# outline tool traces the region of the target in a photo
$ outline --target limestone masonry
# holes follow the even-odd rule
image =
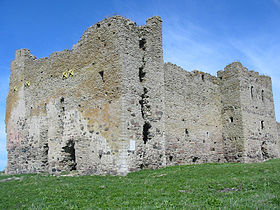
[[[238,62],[232,63],[217,73],[217,77],[198,71],[188,72],[172,63],[163,63],[162,42],[162,22],[160,17],[149,18],[144,26],[137,26],[134,22],[119,16],[114,16],[98,23],[87,29],[73,49],[53,53],[47,58],[36,59],[27,49],[16,50],[15,59],[11,64],[10,88],[7,99],[6,120],[8,162],[5,172],[9,174],[46,172],[55,173],[74,170],[81,174],[117,174],[124,175],[131,171],[147,168],[154,169],[171,165],[216,162],[257,162],[280,157],[280,125],[276,122],[271,81],[270,77],[261,75],[253,71],[249,71]]]

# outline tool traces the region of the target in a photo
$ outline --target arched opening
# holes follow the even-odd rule
[[[76,163],[75,146],[75,142],[73,140],[69,140],[66,144],[66,146],[62,147],[64,153],[64,157],[63,162],[65,162],[65,165],[70,171],[75,170],[76,170]]]

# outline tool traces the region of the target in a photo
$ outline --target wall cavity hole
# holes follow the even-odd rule
[[[261,150],[263,158],[265,159],[269,158],[268,149],[267,150],[267,145],[266,141],[263,141],[261,146]]]
[[[169,156],[169,161],[172,162],[173,160],[173,156]]]
[[[149,128],[150,130],[151,126],[149,122],[145,122],[143,126],[143,141],[145,145],[150,138],[149,135],[150,133]]]
[[[146,72],[143,72],[143,67],[140,67],[139,70],[139,81],[142,82],[143,82]]]
[[[104,71],[100,71],[99,74],[100,75],[103,82],[104,82]]]
[[[99,22],[97,25],[96,23],[98,29],[100,26]]]
[[[189,132],[188,129],[185,129],[185,133],[188,137],[189,136]]]
[[[42,153],[43,157],[42,164],[45,166],[49,165],[48,164],[48,158],[49,148],[48,143],[47,143],[43,145],[43,152]]]
[[[139,40],[139,48],[145,50],[146,39],[143,38]]]
[[[231,118],[229,119],[232,124],[233,121],[233,117],[229,117]]]
[[[61,97],[60,102],[60,103],[64,103],[64,97]]]
[[[200,158],[197,157],[193,157],[192,162],[194,163]]]

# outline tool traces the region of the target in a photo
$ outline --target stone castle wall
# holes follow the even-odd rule
[[[279,156],[279,124],[276,124],[270,78],[248,70],[239,63],[234,63],[226,67],[224,71],[218,71],[218,78],[199,71],[188,72],[173,64],[163,64],[162,47],[162,22],[159,16],[148,19],[145,26],[138,26],[133,22],[118,15],[104,20],[88,28],[79,41],[72,49],[53,53],[47,58],[36,59],[27,49],[16,50],[15,60],[11,63],[10,89],[7,99],[6,122],[8,161],[6,173],[32,173],[43,172],[56,173],[75,170],[82,174],[123,174],[144,168],[157,168],[169,165],[212,162],[250,162],[261,161]]]
[[[222,130],[221,109],[221,102],[220,90],[217,78],[205,73],[197,71],[189,72],[171,63],[167,63],[164,67],[165,71],[165,105],[166,119],[165,123],[166,145],[166,154],[168,165],[213,162],[224,162]]]

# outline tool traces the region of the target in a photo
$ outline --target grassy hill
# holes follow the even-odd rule
[[[125,177],[113,176],[63,176],[35,175],[33,174],[12,176],[0,175],[0,209],[91,209],[102,208],[113,209],[117,208],[128,209],[154,209],[158,208],[163,209],[173,208],[178,209],[195,209],[199,208],[208,209],[226,208],[235,209],[280,209],[280,159],[267,161],[263,163],[249,164],[211,164],[180,166],[169,167],[158,170],[144,170],[132,173]]]

